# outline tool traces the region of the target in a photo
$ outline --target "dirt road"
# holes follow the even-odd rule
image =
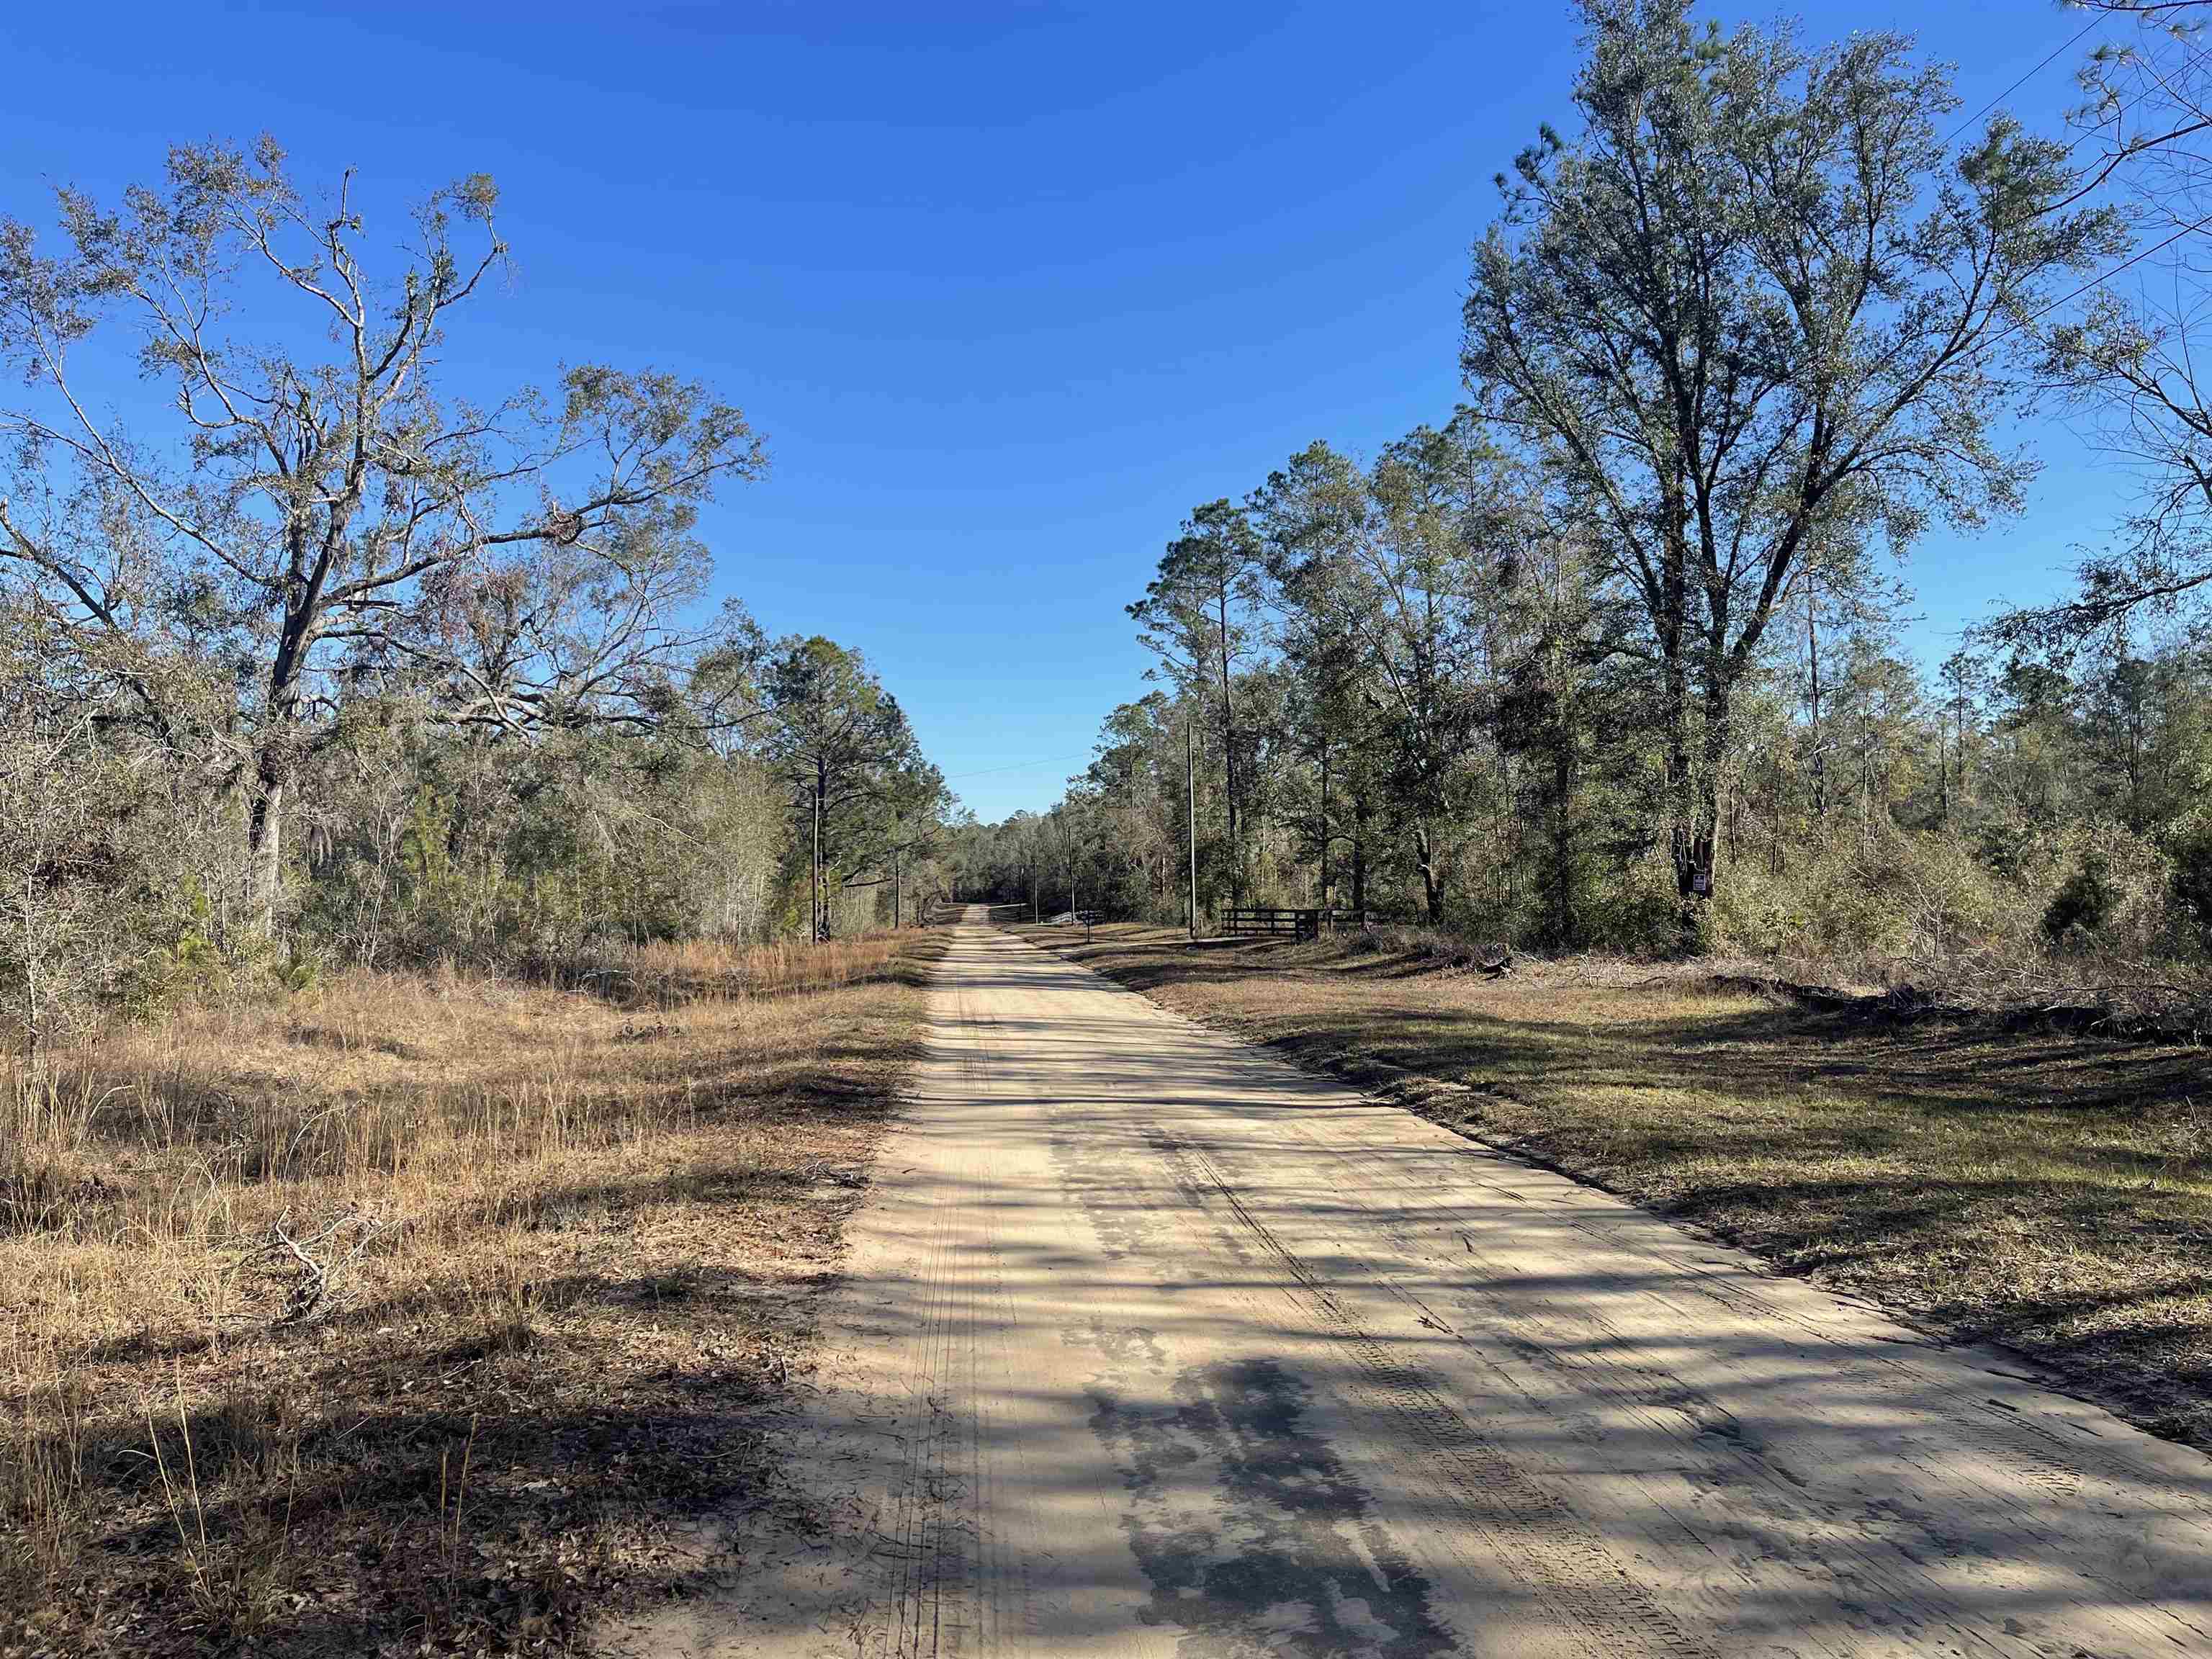
[[[833,1525],[811,1540],[759,1528],[732,1540],[743,1561],[723,1588],[629,1629],[617,1645],[639,1654],[1152,1656],[2212,1655],[2212,1462],[2007,1374],[1996,1355],[1936,1350],[1872,1310],[1786,1279],[1615,1200],[1299,1073],[1007,935],[963,926],[934,994],[933,1053],[852,1231],[852,1257],[798,1462]]]

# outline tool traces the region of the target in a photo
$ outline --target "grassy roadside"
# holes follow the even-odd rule
[[[2212,1449],[2212,1059],[2204,1050],[1886,1015],[1873,1003],[1817,1008],[1690,969],[1577,960],[1526,964],[1505,981],[1329,942],[1186,950],[1174,931],[1100,927],[1089,944],[1049,927],[1017,929],[1181,1012],[1267,1043],[1298,1062],[1389,1096],[1453,1129],[1555,1167],[1753,1250],[1782,1268],[1877,1299],[1936,1334],[2006,1344],[2038,1363],[2058,1382],[2159,1433]]]
[[[350,976],[275,1006],[198,1013],[62,1054],[42,1075],[0,1070],[0,1656],[561,1652],[586,1611],[684,1588],[714,1516],[759,1494],[773,1472],[755,1423],[804,1358],[822,1285],[917,1045],[924,986],[943,934],[738,953],[698,946],[645,954],[633,979],[599,996],[482,980]]]

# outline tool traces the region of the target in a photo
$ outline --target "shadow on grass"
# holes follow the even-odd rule
[[[82,1569],[93,1587],[75,1609],[88,1617],[64,1637],[69,1653],[227,1652],[310,1656],[404,1650],[472,1650],[475,1642],[561,1644],[611,1597],[659,1588],[675,1559],[665,1547],[701,1523],[768,1498],[775,1478],[763,1428],[789,1387],[783,1361],[757,1346],[719,1358],[629,1371],[611,1388],[601,1364],[619,1339],[579,1341],[576,1332],[628,1321],[726,1345],[733,1313],[760,1291],[736,1277],[580,1278],[544,1286],[541,1311],[424,1347],[388,1336],[327,1345],[319,1362],[234,1389],[213,1406],[153,1407],[144,1421],[104,1423],[67,1446],[52,1433],[27,1453],[78,1459],[87,1476],[76,1499],[96,1518]],[[99,1620],[100,1603],[128,1603],[141,1627],[132,1638]]]
[[[288,1659],[375,1651],[564,1651],[586,1617],[726,1567],[701,1540],[751,1505],[798,1502],[781,1486],[765,1427],[790,1404],[846,1217],[865,1192],[874,1139],[920,1047],[917,995],[944,941],[919,937],[864,982],[902,994],[872,1003],[793,1054],[764,1059],[742,1046],[665,1068],[642,1044],[623,1051],[635,1079],[691,1085],[696,1134],[624,1158],[610,1145],[576,1176],[518,1165],[515,1189],[498,1200],[432,1194],[393,1243],[422,1275],[312,1325],[271,1328],[253,1307],[234,1308],[219,1346],[189,1322],[76,1347],[49,1382],[0,1390],[0,1653],[152,1656],[247,1651]],[[468,1255],[488,1240],[508,1240],[520,1255]],[[422,1243],[452,1239],[453,1260]]]

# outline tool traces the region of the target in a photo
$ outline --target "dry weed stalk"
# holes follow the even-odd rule
[[[441,1450],[438,1516],[445,1555],[449,1592],[458,1571],[459,1548],[469,1475],[479,1422],[479,1414],[471,1413],[468,1438],[465,1443],[457,1482],[452,1487],[452,1516],[449,1526],[447,1521],[449,1477],[450,1448]]]
[[[216,1605],[204,1500],[199,1484],[189,1419],[186,1413],[180,1365],[175,1376],[175,1413],[185,1458],[185,1476],[183,1497],[171,1473],[154,1419],[151,1399],[147,1401],[147,1430],[167,1506],[191,1573],[195,1596],[209,1609]],[[188,1534],[185,1522],[184,1497],[189,1497],[193,1528]]]

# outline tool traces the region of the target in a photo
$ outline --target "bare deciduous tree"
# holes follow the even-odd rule
[[[2088,0],[2084,9],[2117,19],[2079,72],[2085,99],[2072,114],[2087,175],[2075,194],[2105,187],[2113,193],[2139,244],[2126,281],[2093,288],[2081,307],[2048,328],[2045,377],[2077,394],[2116,460],[2139,474],[2142,493],[2111,544],[2092,552],[2080,566],[2078,589],[2063,602],[2009,611],[1991,631],[2001,642],[2063,653],[2093,635],[2116,635],[2137,612],[2164,611],[2212,585],[2212,382],[2197,363],[2207,297],[2203,258],[2212,231],[2212,68],[2203,47],[2212,9],[2206,0]]]
[[[398,270],[383,276],[349,172],[327,202],[311,202],[266,137],[249,153],[213,143],[173,149],[161,186],[132,188],[112,207],[70,187],[57,191],[60,252],[46,254],[27,224],[0,221],[0,350],[29,389],[0,419],[10,444],[0,489],[0,562],[25,572],[40,602],[110,678],[117,705],[166,743],[202,745],[210,775],[245,796],[252,900],[265,926],[276,912],[286,793],[356,690],[399,678],[430,683],[450,718],[513,728],[580,721],[611,709],[646,714],[681,644],[672,611],[693,594],[702,553],[690,534],[696,509],[720,479],[757,475],[764,455],[740,411],[676,376],[586,365],[564,369],[554,392],[469,389],[447,362],[448,331],[459,308],[484,292],[505,260],[491,180],[476,174],[436,192],[416,210]],[[235,665],[236,707],[195,726],[155,671],[169,646],[185,639]],[[120,332],[141,379],[166,391],[168,424],[108,413],[121,353],[106,348]]]

